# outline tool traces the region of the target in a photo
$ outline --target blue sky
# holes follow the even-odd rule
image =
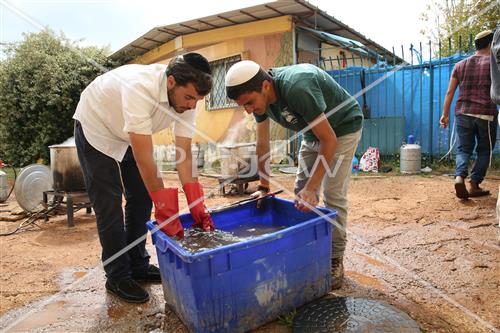
[[[72,40],[83,40],[82,45],[110,46],[112,51],[116,51],[156,26],[170,24],[267,2],[256,0],[201,0],[163,1],[144,0],[140,1],[124,0],[0,0],[0,42],[11,42],[21,40],[23,32],[35,32],[46,26],[57,32],[62,32]],[[428,0],[378,0],[359,0],[355,2],[332,0],[311,0],[310,2],[388,49],[395,45],[398,50],[402,42],[409,47],[410,42],[414,43],[425,39],[419,34],[422,24],[418,19]]]

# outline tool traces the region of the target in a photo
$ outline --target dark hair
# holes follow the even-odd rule
[[[480,50],[486,48],[492,42],[493,38],[493,33],[491,33],[481,38],[474,41],[475,47],[476,50]]]
[[[197,53],[188,53],[174,58],[168,63],[166,74],[167,76],[172,75],[175,79],[177,85],[185,86],[190,83],[193,84],[198,94],[205,96],[211,91],[212,85],[211,68],[206,58]]]
[[[226,87],[226,93],[229,98],[235,100],[241,95],[245,93],[256,92],[260,92],[262,88],[262,83],[266,80],[271,82],[272,80],[271,76],[261,68],[260,68],[256,75],[249,80],[241,84],[234,86],[230,86]]]

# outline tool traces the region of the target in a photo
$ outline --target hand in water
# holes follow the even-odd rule
[[[310,190],[303,188],[297,195],[297,197],[295,201],[295,207],[301,211],[306,212],[312,211],[311,210],[311,208],[316,207],[318,203],[318,199],[315,191]]]
[[[264,198],[269,192],[269,190],[259,189],[250,195],[251,198],[254,199],[259,199],[261,200],[257,200],[257,208],[261,208],[262,202],[262,198]]]

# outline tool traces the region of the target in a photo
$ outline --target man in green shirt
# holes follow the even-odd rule
[[[363,116],[357,101],[344,90],[332,77],[318,67],[308,64],[302,64],[272,69],[268,72],[264,71],[256,62],[245,60],[235,64],[228,71],[225,79],[227,96],[234,100],[248,112],[253,114],[257,122],[257,149],[260,184],[256,195],[263,195],[269,191],[269,164],[270,137],[269,133],[270,119],[289,129],[304,134],[299,154],[298,167],[295,184],[296,206],[299,210],[308,211],[318,204],[320,190],[322,187],[325,206],[336,210],[338,214],[336,226],[333,231],[332,254],[332,289],[341,288],[343,277],[343,256],[346,244],[347,200],[347,192],[351,171],[352,160],[361,136]]]

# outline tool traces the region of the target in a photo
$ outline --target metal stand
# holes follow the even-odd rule
[[[50,194],[53,198],[52,201],[52,205],[66,204],[67,216],[67,222],[69,227],[74,227],[74,221],[73,219],[74,215],[74,209],[86,208],[86,213],[90,215],[92,208],[87,192],[83,191],[78,191],[68,192],[49,190],[51,191],[43,191],[43,200],[45,207],[49,206],[49,202],[48,198]],[[49,216],[45,216],[46,221]],[[66,196],[66,202],[63,201]]]
[[[259,180],[259,176],[257,174],[249,177],[241,177],[239,176],[235,178],[234,176],[225,177],[221,176],[217,177],[219,184],[220,193],[221,195],[225,195],[226,194],[225,189],[225,185],[230,184],[234,184],[237,186],[237,190],[240,195],[244,194],[244,190],[248,187],[248,183],[253,181],[257,181]]]

